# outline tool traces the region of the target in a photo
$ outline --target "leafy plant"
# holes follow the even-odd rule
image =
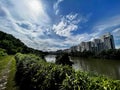
[[[19,85],[21,90],[120,90],[120,81],[118,80],[113,80],[109,78],[102,76],[97,75],[88,73],[87,72],[77,71],[76,71],[69,66],[57,65],[52,63],[48,63],[41,59],[41,58],[31,54],[29,55],[21,54],[19,53],[15,55],[16,62],[17,66],[16,79],[17,84]]]

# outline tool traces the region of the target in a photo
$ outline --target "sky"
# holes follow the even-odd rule
[[[114,35],[115,44],[116,48],[120,48],[120,0],[0,0],[0,31],[2,31],[11,34],[22,41],[23,42],[28,46],[33,48],[45,51],[54,51],[62,49],[70,48],[72,46],[80,44],[83,41],[87,41],[92,40],[95,38],[97,38],[106,33],[109,32]]]

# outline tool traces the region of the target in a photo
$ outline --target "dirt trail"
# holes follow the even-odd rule
[[[5,69],[4,68],[0,74],[0,90],[4,90],[6,87],[6,85],[7,83],[10,70],[11,62],[12,62],[12,58],[9,59],[11,59],[6,66]]]

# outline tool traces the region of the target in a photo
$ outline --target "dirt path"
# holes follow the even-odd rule
[[[7,82],[9,73],[10,71],[10,67],[12,63],[10,62],[12,62],[12,58],[10,58],[10,60],[6,66],[5,69],[4,68],[0,74],[0,90],[4,90],[6,87]]]

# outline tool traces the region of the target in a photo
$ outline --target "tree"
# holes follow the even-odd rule
[[[56,57],[56,64],[68,65],[72,66],[73,62],[71,62],[69,57],[68,54],[64,53],[66,54],[58,55]]]

